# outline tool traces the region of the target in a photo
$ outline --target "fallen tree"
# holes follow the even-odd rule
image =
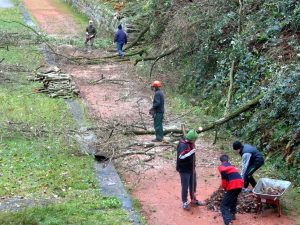
[[[125,135],[132,134],[138,135],[155,134],[155,130],[154,129],[150,129],[148,130],[129,130],[124,132]],[[182,134],[182,130],[180,129],[175,128],[171,129],[164,129],[164,134],[174,133],[181,134]]]
[[[135,40],[130,44],[124,48],[124,52],[125,51],[131,48],[137,44],[138,42],[150,28],[150,26],[152,22],[150,24],[143,29]]]
[[[254,99],[248,102],[248,103],[241,107],[224,117],[203,128],[201,131],[199,130],[198,132],[203,132],[214,129],[215,128],[237,117],[242,113],[247,111],[256,105],[257,105],[264,95],[262,94],[260,94]]]
[[[265,95],[261,94],[254,99],[248,102],[248,103],[229,114],[227,116],[217,120],[211,124],[205,127],[204,127],[200,130],[197,128],[196,128],[198,133],[200,133],[214,129],[219,126],[237,117],[244,112],[248,111],[250,109],[259,103],[260,99]],[[145,135],[148,134],[155,134],[155,132],[152,128],[151,130],[134,130],[126,131],[125,134]],[[175,128],[171,129],[164,129],[164,134],[172,133],[181,134],[182,134],[183,130],[178,128]]]

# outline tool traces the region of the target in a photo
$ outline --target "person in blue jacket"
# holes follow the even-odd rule
[[[253,177],[254,172],[260,168],[264,163],[264,158],[261,152],[257,150],[257,148],[248,144],[244,144],[244,145],[239,141],[235,141],[233,144],[233,149],[238,153],[239,153],[242,158],[242,168],[241,175],[244,181],[244,185],[243,192],[249,192],[248,188],[249,184],[250,183],[253,188],[255,187],[257,183]]]
[[[117,45],[117,48],[118,54],[120,58],[124,56],[123,55],[122,49],[124,44],[127,44],[127,34],[122,30],[122,26],[121,23],[118,27],[118,31],[115,34],[114,41]]]

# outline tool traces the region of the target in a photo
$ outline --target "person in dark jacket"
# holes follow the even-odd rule
[[[161,88],[161,82],[159,81],[155,81],[151,83],[151,88],[154,92],[153,106],[152,107],[149,111],[149,113],[153,116],[154,120],[154,126],[156,138],[152,141],[155,142],[159,142],[163,141],[163,136],[164,136],[163,131],[163,127],[164,107],[164,95],[160,88]]]
[[[221,204],[221,209],[222,215],[225,225],[230,225],[232,224],[232,220],[236,219],[235,215],[236,213],[236,208],[237,204],[238,196],[242,189],[243,185],[243,180],[241,176],[238,172],[236,168],[229,163],[229,157],[226,155],[222,155],[220,158],[221,164],[218,168],[219,172],[220,172],[222,181],[221,182],[221,187],[224,188],[225,192]]]
[[[122,26],[121,23],[118,27],[118,31],[115,34],[114,41],[117,45],[117,49],[119,57],[121,58],[123,55],[122,49],[124,44],[127,44],[127,37],[126,33],[122,30]]]
[[[248,144],[244,144],[244,145],[239,141],[235,141],[233,144],[233,149],[238,153],[239,153],[242,158],[242,169],[241,174],[244,181],[244,185],[243,192],[249,192],[248,188],[249,184],[250,183],[253,188],[255,187],[257,183],[253,177],[254,172],[260,168],[264,163],[264,158],[261,152],[258,151],[255,147]]]
[[[93,46],[95,35],[96,37],[96,29],[93,24],[93,21],[91,20],[90,19],[89,24],[86,28],[86,37],[85,44],[86,46],[89,41],[91,44],[91,46]]]
[[[189,206],[187,198],[188,194],[188,189],[190,195],[191,203],[198,206],[206,204],[196,199],[196,194],[195,196],[197,186],[195,166],[195,158],[196,160],[195,153],[196,149],[195,148],[195,143],[198,136],[197,132],[194,130],[190,130],[185,137],[186,138],[181,138],[177,147],[177,155],[176,170],[179,172],[181,181],[181,192],[182,206],[184,210],[189,210]]]

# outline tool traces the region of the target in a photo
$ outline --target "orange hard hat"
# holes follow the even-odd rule
[[[151,85],[151,87],[161,87],[161,82],[159,81],[153,81]]]

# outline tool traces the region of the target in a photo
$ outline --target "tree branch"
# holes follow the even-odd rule
[[[233,89],[234,83],[234,71],[236,60],[233,60],[232,63],[229,76],[230,83],[228,91],[226,104],[224,114],[225,117],[229,112],[230,108],[230,104],[232,96]]]
[[[199,133],[207,131],[215,128],[216,127],[221,125],[235,118],[241,114],[242,113],[250,109],[259,103],[260,99],[265,95],[261,94],[254,99],[249,102],[243,106],[231,113],[229,115],[218,120],[217,120],[210,125],[209,124],[206,128],[205,126],[201,131],[198,131]]]
[[[155,60],[157,61],[162,58],[166,56],[170,55],[176,51],[181,47],[178,46],[170,50],[165,52],[162,54],[157,56],[153,56],[144,58],[136,59],[135,64],[133,65],[137,65],[139,62],[144,61]]]
[[[250,109],[259,103],[260,99],[264,96],[264,94],[260,94],[254,99],[250,101],[243,106],[226,116],[217,120],[211,124],[197,131],[199,133],[214,129],[219,126],[237,117],[242,113]],[[155,131],[151,129],[152,130],[130,130],[125,132],[124,134],[147,135],[145,134],[155,134]],[[164,129],[164,134],[173,133],[181,134],[183,133],[182,129],[176,128],[172,128],[174,129]]]
[[[152,22],[151,20],[151,23],[142,30],[137,38],[129,45],[124,48],[124,51],[129,50],[127,49],[131,48],[137,44],[138,42],[150,28],[150,26]]]

